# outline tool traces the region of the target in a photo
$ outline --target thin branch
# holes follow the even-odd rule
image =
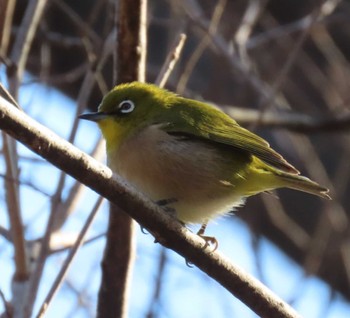
[[[11,232],[5,228],[1,226],[0,227],[0,235],[6,239],[7,241],[12,242],[12,239]]]
[[[100,37],[96,33],[91,27],[91,26],[84,21],[79,14],[78,14],[65,2],[61,0],[54,0],[55,5],[66,15],[77,28],[81,33],[81,34],[86,36],[94,42],[95,46],[96,47],[100,47],[102,43]]]
[[[29,284],[31,293],[28,293],[25,306],[25,314],[29,317],[32,313],[34,302],[36,297],[45,263],[50,251],[50,239],[56,224],[56,219],[58,215],[58,207],[60,207],[61,200],[61,196],[64,186],[66,178],[66,174],[62,171],[61,172],[57,187],[51,201],[51,210],[44,235],[41,241],[41,248],[36,262],[36,266],[34,271],[30,278]],[[81,113],[84,105],[85,105],[90,92],[94,83],[94,76],[92,71],[90,71],[86,74],[78,99],[78,105],[77,112]],[[69,138],[72,142],[74,140],[78,125],[76,119],[75,121]]]
[[[44,317],[45,314],[54,297],[61,285],[68,271],[70,266],[72,263],[74,258],[84,241],[85,236],[92,224],[103,201],[103,197],[99,197],[96,202],[78,237],[75,243],[71,249],[57,276],[51,288],[37,314],[36,318]]]
[[[50,197],[51,195],[38,187],[32,183],[28,181],[26,181],[15,179],[10,179],[7,175],[0,173],[0,178],[2,178],[14,183],[15,183],[22,186],[26,186],[32,189],[33,190],[38,192],[47,197]]]
[[[26,293],[28,286],[27,281],[29,273],[26,254],[24,233],[21,214],[18,184],[9,181],[5,178],[7,206],[8,204],[12,238],[14,243],[16,270],[13,282],[13,300],[15,316],[23,314],[22,310],[24,308]],[[28,4],[19,30],[14,42],[11,54],[11,66],[7,70],[8,79],[10,91],[14,98],[18,100],[18,90],[23,76],[29,53],[38,25],[46,4],[46,0],[31,0]],[[18,156],[15,142],[3,133],[3,138],[6,167],[6,176],[10,179],[16,179],[19,177],[18,162]]]
[[[55,221],[53,228],[53,232],[58,231],[63,225],[69,216],[74,212],[76,205],[79,201],[82,195],[84,190],[84,186],[80,183],[77,180],[70,189],[67,197],[64,202],[59,201],[56,207],[57,211],[54,213],[56,214]],[[97,142],[93,151],[91,155],[94,158],[100,158],[102,154],[105,150],[104,145],[101,138]]]
[[[4,314],[1,315],[2,318],[12,318],[13,316],[13,309],[10,302],[7,301],[5,296],[1,289],[0,290],[0,299],[2,300],[5,311]]]
[[[83,246],[84,244],[84,246],[94,242],[104,237],[105,237],[106,233],[105,232],[100,234],[99,234],[92,237],[84,241]],[[65,246],[60,248],[50,250],[50,255],[53,254],[55,254],[67,251],[67,250],[72,248],[73,244],[69,244],[69,246]],[[50,247],[52,248],[52,246]]]
[[[14,105],[18,108],[20,109],[20,107],[16,101],[4,86],[0,83],[0,95],[2,96],[8,101]]]
[[[226,5],[226,0],[219,0],[216,5],[209,24],[207,32],[202,39],[196,48],[186,64],[184,71],[179,80],[176,90],[179,94],[182,94],[185,88],[195,66],[199,60],[205,50],[210,43],[210,39],[214,36],[217,31],[220,21]]]
[[[168,259],[167,255],[167,251],[163,246],[160,251],[159,259],[158,260],[157,276],[154,286],[155,284],[153,295],[150,299],[150,302],[148,312],[145,316],[146,318],[150,318],[157,317],[155,313],[159,306],[162,292],[162,290],[164,287],[164,282],[166,281],[165,276],[165,271]]]
[[[262,12],[265,7],[267,0],[249,0],[247,8],[237,31],[235,32],[234,39],[238,46],[243,48],[246,50],[248,40]]]
[[[330,115],[323,114],[311,115],[295,112],[273,111],[268,110],[264,111],[253,109],[244,108],[229,106],[221,106],[219,107],[242,125],[247,126],[252,124],[261,127],[265,127],[286,129],[305,133],[318,132],[337,132],[350,130],[350,114],[343,113]]]
[[[281,202],[271,197],[272,196],[263,195],[261,198],[266,208],[267,213],[272,224],[278,229],[296,246],[301,250],[306,250],[307,247],[310,241],[310,235],[296,222],[286,213]]]
[[[5,178],[6,200],[10,222],[10,228],[14,246],[15,271],[14,280],[23,281],[27,279],[29,274],[27,264],[27,260],[25,246],[25,240],[20,205],[18,183],[11,180],[18,180],[18,170],[16,156],[15,144],[13,140],[11,140],[9,136],[2,132],[3,140],[3,147],[6,166],[6,173]]]
[[[237,50],[240,58],[243,64],[245,64],[247,69],[251,69],[253,66],[248,55],[247,50],[247,43],[255,25],[256,25],[260,17],[264,10],[268,0],[249,0],[249,2],[246,9],[241,23],[234,36],[233,42],[236,47],[237,45]]]
[[[167,56],[166,60],[163,65],[160,72],[157,77],[154,83],[160,87],[164,87],[169,77],[181,55],[182,50],[184,46],[186,39],[186,34],[182,33],[180,33],[175,42],[173,46]]]
[[[313,26],[319,18],[324,16],[324,7],[330,2],[334,2],[334,0],[326,1],[321,5],[317,6],[310,15],[309,24],[303,29],[301,34],[293,46],[293,48],[286,60],[282,68],[278,74],[275,80],[270,89],[269,94],[261,99],[260,106],[259,108],[264,111],[265,111],[272,106],[275,99],[284,84],[286,79],[300,52],[302,47],[309,35]],[[327,11],[327,15],[333,11]]]
[[[8,47],[10,42],[11,30],[12,23],[14,10],[15,9],[16,1],[6,0],[8,1],[1,1],[0,4],[0,56],[6,56],[7,54]]]
[[[313,13],[311,13],[298,20],[292,22],[288,24],[280,25],[273,29],[254,35],[248,40],[247,45],[247,49],[251,50],[263,45],[267,42],[275,41],[280,38],[282,38],[293,33],[299,32],[303,30],[308,27],[312,18]],[[335,20],[339,19],[343,19],[347,22],[348,16],[341,13],[329,17],[330,13],[334,10],[334,5],[336,5],[342,0],[331,0],[330,2],[326,3],[322,6],[325,9],[321,10],[321,15],[319,19],[313,23],[313,27],[322,24],[329,23]]]
[[[13,47],[12,51],[11,58],[14,68],[10,69],[10,73],[9,80],[10,90],[16,100],[17,98],[18,88],[22,78],[25,68],[29,52],[30,49],[43,12],[47,2],[47,0],[31,0],[28,4],[23,20],[17,34]]]
[[[155,236],[158,242],[182,255],[187,260],[200,268],[248,306],[259,315],[265,317],[298,317],[297,313],[288,305],[270,291],[258,281],[231,263],[222,255],[218,252],[212,252],[203,248],[203,240],[189,231],[170,216],[164,213],[162,209],[138,192],[117,175],[113,175],[111,170],[93,159],[56,135],[45,127],[39,124],[0,97],[0,128],[12,136],[32,150],[92,189],[119,206],[151,233]]]

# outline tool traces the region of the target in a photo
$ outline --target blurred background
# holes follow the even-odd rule
[[[148,0],[148,17],[147,82],[154,82],[180,34],[184,33],[187,37],[182,53],[165,87],[182,95],[216,104],[243,125],[267,139],[273,147],[305,175],[330,188],[333,201],[326,201],[300,192],[285,190],[250,198],[245,206],[209,224],[207,233],[216,237],[220,244],[219,249],[235,263],[251,273],[293,306],[305,317],[348,317],[350,313],[350,230],[349,226],[350,202],[350,106],[350,1],[252,0]],[[105,160],[97,127],[91,123],[77,123],[76,116],[87,108],[95,111],[104,93],[113,87],[113,43],[115,28],[114,1],[51,0],[43,8],[23,70],[23,77],[16,80],[13,75],[19,62],[18,51],[23,25],[38,8],[39,1],[2,1],[0,7],[0,81],[16,97],[26,113],[101,161]],[[19,209],[24,227],[25,248],[34,260],[40,241],[46,231],[48,214],[58,211],[50,243],[50,252],[41,278],[35,309],[40,305],[65,257],[97,199],[96,195],[18,144],[18,179],[9,178],[5,142],[1,142],[0,181],[4,190],[0,192],[0,311],[4,311],[14,292],[11,286],[15,271],[13,251],[14,238],[11,228],[11,205],[6,194],[8,183],[16,184],[19,191]],[[255,317],[251,311],[196,268],[188,268],[181,257],[153,243],[152,236],[137,232],[138,245],[130,301],[130,317]],[[62,287],[53,302],[48,317],[94,317],[100,278],[100,266],[105,240],[107,210],[104,204]]]

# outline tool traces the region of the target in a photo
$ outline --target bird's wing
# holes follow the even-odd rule
[[[233,148],[245,151],[257,157],[266,163],[276,168],[290,173],[299,174],[299,171],[290,164],[278,153],[272,149],[267,141],[246,129],[242,127],[230,117],[222,112],[206,104],[189,100],[185,100],[191,102],[190,104],[180,108],[174,107],[173,111],[178,115],[169,117],[169,121],[165,121],[162,129],[170,134],[192,136],[198,138],[204,139],[209,142],[219,143],[230,146]],[[206,108],[206,111],[201,110],[202,106]]]

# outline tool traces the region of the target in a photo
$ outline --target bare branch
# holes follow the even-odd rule
[[[216,5],[210,22],[208,28],[207,32],[202,39],[194,51],[190,58],[186,64],[185,69],[178,82],[176,90],[180,95],[184,90],[195,66],[206,48],[210,43],[210,39],[214,36],[217,30],[220,20],[225,8],[226,4],[226,0],[220,0]]]
[[[0,4],[0,56],[6,56],[8,48],[10,42],[11,28],[16,1],[6,0],[8,1],[1,1]]]
[[[36,317],[39,318],[44,316],[53,298],[61,285],[76,254],[83,243],[86,235],[96,216],[103,201],[103,197],[99,197],[92,210],[81,231],[75,243],[71,249],[57,276],[39,311]]]
[[[173,46],[170,50],[160,72],[157,77],[155,84],[156,84],[160,87],[164,87],[164,86],[168,79],[175,66],[175,65],[180,57],[183,48],[186,40],[186,36],[184,33],[180,33]]]
[[[317,6],[310,15],[309,24],[303,29],[301,34],[294,45],[292,50],[286,60],[282,68],[278,74],[275,80],[267,97],[265,97],[261,100],[260,107],[262,110],[266,110],[273,105],[273,102],[280,91],[284,83],[286,78],[294,63],[305,41],[309,35],[311,30],[313,26],[319,18],[323,16],[332,12],[335,7],[332,6],[330,11],[329,4],[334,2],[334,0],[327,0],[329,1],[324,1],[323,5]],[[325,8],[327,9],[325,12]]]
[[[247,41],[248,41],[253,29],[257,22],[259,17],[261,14],[268,0],[259,1],[261,0],[249,0],[246,11],[242,19],[242,21],[234,36],[236,42],[238,46],[243,48],[246,50],[247,45]]]
[[[11,232],[5,228],[1,226],[0,227],[0,235],[6,239],[7,241],[12,242]]]
[[[77,13],[73,11],[69,5],[65,2],[61,0],[55,0],[53,1],[62,12],[67,15],[79,30],[80,32],[88,37],[93,41],[97,48],[101,46],[101,40],[100,38],[88,24],[84,21],[82,19]]]
[[[11,72],[13,73],[9,78],[10,90],[13,95],[17,100],[17,94],[20,81],[21,82],[22,78],[25,68],[30,48],[41,17],[47,2],[47,0],[31,0],[28,4],[21,26],[17,34],[13,47],[11,57],[12,62],[14,66]]]
[[[16,267],[14,280],[18,280],[22,281],[27,279],[29,274],[27,266],[27,261],[25,247],[25,240],[21,214],[20,209],[19,193],[18,191],[17,182],[11,182],[18,179],[17,161],[15,156],[16,152],[14,148],[14,141],[9,138],[4,132],[2,132],[3,140],[3,147],[6,165],[5,185],[6,193],[6,199],[10,223],[11,235],[14,243],[15,261]]]
[[[107,234],[107,240],[102,265],[102,278],[101,285],[98,297],[97,317],[101,318],[116,317],[127,317],[128,300],[131,274],[133,266],[135,251],[134,223],[132,219],[115,205],[110,204],[109,219]],[[147,45],[147,0],[123,0],[119,1],[115,1],[115,19],[117,31],[115,34],[118,39],[114,44],[116,47],[114,57],[114,82],[120,83],[134,81],[145,82],[145,76]]]
[[[267,127],[285,129],[306,133],[317,132],[332,132],[345,131],[350,129],[350,114],[345,113],[335,114],[329,116],[317,114],[313,116],[306,114],[294,112],[275,111],[275,110],[270,111],[268,110],[264,111],[252,109],[229,106],[221,106],[219,107],[242,125],[246,126],[251,125],[255,125],[261,127]]]
[[[4,294],[0,288],[0,299],[2,300],[5,311],[3,315],[0,316],[3,318],[9,318],[13,317],[13,309],[11,305],[6,299]]]

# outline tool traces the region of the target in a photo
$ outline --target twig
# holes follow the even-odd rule
[[[7,241],[12,242],[12,239],[11,232],[5,228],[1,226],[0,227],[0,235],[6,239]]]
[[[28,187],[38,192],[47,197],[50,197],[51,195],[38,187],[32,183],[28,181],[26,181],[15,179],[10,179],[7,175],[0,173],[0,178],[2,178],[14,183],[15,183],[19,185],[23,185]]]
[[[12,237],[14,245],[15,255],[16,270],[13,282],[14,288],[13,299],[15,316],[23,314],[25,291],[27,287],[26,282],[29,274],[28,269],[24,233],[21,216],[18,184],[5,180],[7,205],[8,205]],[[19,30],[16,37],[11,54],[11,66],[7,70],[10,91],[14,98],[18,100],[18,89],[23,76],[30,48],[41,17],[46,4],[46,0],[31,0],[28,5]],[[17,167],[18,156],[15,142],[11,140],[7,136],[3,134],[3,138],[6,167],[6,176],[10,179],[17,179],[19,175],[18,166]]]
[[[263,195],[261,198],[266,208],[267,214],[272,224],[284,234],[292,243],[295,246],[300,250],[305,251],[310,241],[310,235],[296,222],[285,212],[283,206],[279,200],[274,199],[267,195]]]
[[[29,273],[27,263],[27,258],[25,246],[25,240],[20,207],[18,183],[12,180],[18,180],[19,174],[17,162],[18,162],[18,156],[15,141],[11,139],[8,135],[2,132],[3,142],[3,151],[6,167],[5,182],[5,193],[10,223],[10,232],[14,248],[15,270],[14,278],[13,279],[14,283],[19,282],[24,282],[28,277]],[[10,93],[1,84],[0,89],[0,96],[4,96],[6,100],[13,104],[18,108],[20,108]],[[21,305],[24,300],[20,298],[23,294],[13,294],[13,301],[15,305],[15,310],[19,312],[21,311]]]
[[[292,67],[304,43],[308,37],[311,30],[314,24],[319,18],[324,16],[325,13],[324,8],[327,3],[334,2],[334,0],[327,0],[321,5],[314,9],[310,17],[308,25],[303,29],[301,34],[294,45],[292,50],[282,68],[271,87],[269,94],[261,99],[260,106],[259,108],[265,112],[272,104],[278,93],[281,89],[284,83],[286,78]],[[333,11],[327,11],[327,14],[331,13]]]
[[[306,137],[301,135],[291,135],[289,136],[291,141],[294,146],[295,150],[298,155],[303,161],[311,177],[320,180],[320,184],[325,184],[330,190],[331,195],[336,196],[336,192],[323,164],[317,154],[313,145],[310,140]],[[329,221],[329,226],[333,228],[335,233],[342,233],[346,230],[349,225],[349,221],[348,216],[343,206],[338,203],[337,199],[332,201],[328,202],[328,207],[332,207],[326,211]]]
[[[247,45],[247,49],[250,50],[254,49],[259,46],[261,46],[267,42],[276,40],[290,34],[301,31],[308,27],[313,13],[311,13],[289,24],[281,25],[271,30],[268,30],[264,32],[254,35],[248,40]],[[330,12],[334,10],[334,6],[340,1],[337,0],[333,1],[333,5],[329,6],[330,3],[326,3],[323,7],[328,9],[323,11],[324,12],[321,16],[323,20],[319,19],[313,23],[313,27],[321,24],[328,23],[334,20],[338,17],[346,19],[348,18],[340,13],[336,17],[333,15],[329,17]]]
[[[5,296],[1,289],[0,290],[0,297],[3,303],[5,311],[3,315],[0,316],[3,318],[9,318],[13,317],[13,309],[10,303],[7,301]]]
[[[13,97],[4,86],[0,83],[0,95],[2,96],[8,101],[14,105],[18,108],[20,109],[20,107],[16,101]]]
[[[15,8],[15,1],[8,0],[6,1],[1,1],[0,4],[0,56],[6,56],[7,54],[8,47],[10,42],[11,30],[12,23],[14,10]]]
[[[225,8],[226,4],[226,0],[219,0],[216,5],[209,24],[207,32],[202,39],[194,51],[190,58],[186,64],[184,71],[179,80],[176,90],[179,94],[182,94],[185,88],[195,66],[206,48],[210,43],[211,36],[213,37],[217,30],[220,20]]]
[[[75,243],[71,249],[56,278],[51,288],[37,314],[36,318],[44,317],[45,314],[48,308],[51,303],[53,298],[61,285],[76,254],[79,249],[83,243],[86,234],[92,224],[103,201],[103,197],[99,197],[96,203],[84,225]]]
[[[241,23],[234,36],[235,42],[238,46],[246,49],[248,40],[253,30],[253,28],[257,22],[259,17],[261,14],[268,0],[249,0],[249,2]]]
[[[100,38],[88,24],[75,12],[72,9],[67,3],[61,0],[54,0],[55,5],[70,19],[83,35],[85,35],[91,39],[96,47],[101,47],[101,42]]]
[[[32,312],[35,299],[46,260],[50,250],[49,246],[52,233],[55,228],[57,213],[61,200],[61,196],[64,186],[66,178],[66,174],[61,170],[60,176],[56,190],[51,200],[51,210],[45,231],[43,238],[41,241],[41,247],[34,272],[33,273],[30,278],[30,292],[28,294],[25,306],[25,314],[29,317]],[[78,102],[86,101],[89,94],[93,85],[94,81],[93,73],[90,70],[86,75],[78,98]],[[70,138],[73,142],[76,132],[77,122],[73,126],[70,136]],[[79,110],[83,108],[83,104],[81,102]],[[87,88],[89,90],[84,90]]]
[[[56,207],[55,218],[55,222],[53,228],[53,232],[58,231],[63,225],[67,219],[73,212],[75,209],[76,205],[79,201],[84,190],[84,186],[80,182],[76,181],[70,189],[67,197],[64,202],[59,201]],[[101,157],[102,151],[104,152],[104,145],[102,142],[101,138],[97,142],[93,151],[91,155],[94,158]]]
[[[15,267],[16,265],[14,280],[23,281],[28,278],[29,272],[28,273],[25,245],[24,229],[23,228],[19,197],[18,182],[14,182],[11,180],[18,180],[18,172],[16,156],[15,144],[13,140],[11,140],[9,136],[2,132],[3,140],[3,148],[6,165],[5,185],[6,193],[6,200],[10,222],[10,228],[13,241],[14,249]]]
[[[99,239],[105,237],[106,233],[105,232],[100,234],[99,234],[92,237],[84,241],[83,246],[84,244],[84,246],[94,242]],[[60,253],[72,248],[72,246],[70,243],[69,246],[65,246],[60,248],[55,249],[51,249],[50,251],[50,255]]]
[[[64,286],[65,290],[69,289],[68,290],[75,295],[75,306],[71,305],[71,310],[67,313],[65,317],[77,317],[77,311],[79,311],[79,315],[86,317],[95,317],[94,296],[88,294],[91,292],[91,281],[96,271],[96,268],[92,268],[86,276],[87,280],[83,286],[79,285],[79,289],[74,285],[75,281],[69,277],[66,278]],[[84,314],[82,310],[86,312]]]
[[[233,72],[237,72],[243,76],[243,77],[259,95],[264,96],[268,96],[269,90],[268,86],[255,74],[252,73],[248,67],[239,59],[237,55],[233,54],[231,44],[227,42],[225,38],[219,34],[215,34],[215,36],[210,36],[211,43],[218,52],[222,58],[226,61],[230,68]],[[204,15],[196,1],[182,1],[181,4],[184,8],[185,12],[188,16],[205,36],[209,33],[207,31],[209,27],[210,22],[206,20]]]
[[[186,34],[182,33],[180,33],[173,46],[167,56],[166,60],[163,65],[160,72],[157,77],[154,83],[160,87],[164,87],[164,86],[168,79],[175,66],[175,65],[180,57],[183,48],[186,40]]]
[[[294,112],[272,111],[267,110],[263,112],[260,110],[251,109],[229,106],[220,106],[225,112],[241,124],[246,126],[251,125],[255,125],[261,127],[267,127],[285,129],[306,133],[317,132],[332,132],[345,131],[350,129],[350,114],[318,115],[313,115],[313,116],[301,113]]]
[[[97,162],[82,152],[24,114],[0,97],[0,128],[55,165],[122,208],[132,217],[150,232],[155,234],[157,241],[180,254],[187,260],[197,266],[221,284],[259,315],[272,318],[277,317],[299,317],[296,312],[259,282],[243,271],[229,262],[225,257],[218,252],[213,253],[203,248],[203,240],[183,227],[170,216],[164,213],[162,209],[139,193],[118,176],[112,174],[110,169]]]
[[[165,269],[168,261],[167,252],[166,248],[162,247],[160,250],[159,260],[158,261],[157,276],[154,286],[155,284],[153,295],[150,299],[150,302],[148,312],[145,316],[145,317],[149,318],[156,317],[155,311],[156,311],[160,303],[160,300],[162,292],[162,288],[164,287],[165,277]]]
[[[31,0],[28,5],[22,22],[17,34],[13,48],[12,52],[11,57],[12,62],[15,66],[10,72],[9,80],[10,90],[13,95],[15,99],[18,99],[18,91],[19,83],[21,82],[28,56],[30,48],[31,48],[32,42],[43,12],[47,2],[47,0]]]

